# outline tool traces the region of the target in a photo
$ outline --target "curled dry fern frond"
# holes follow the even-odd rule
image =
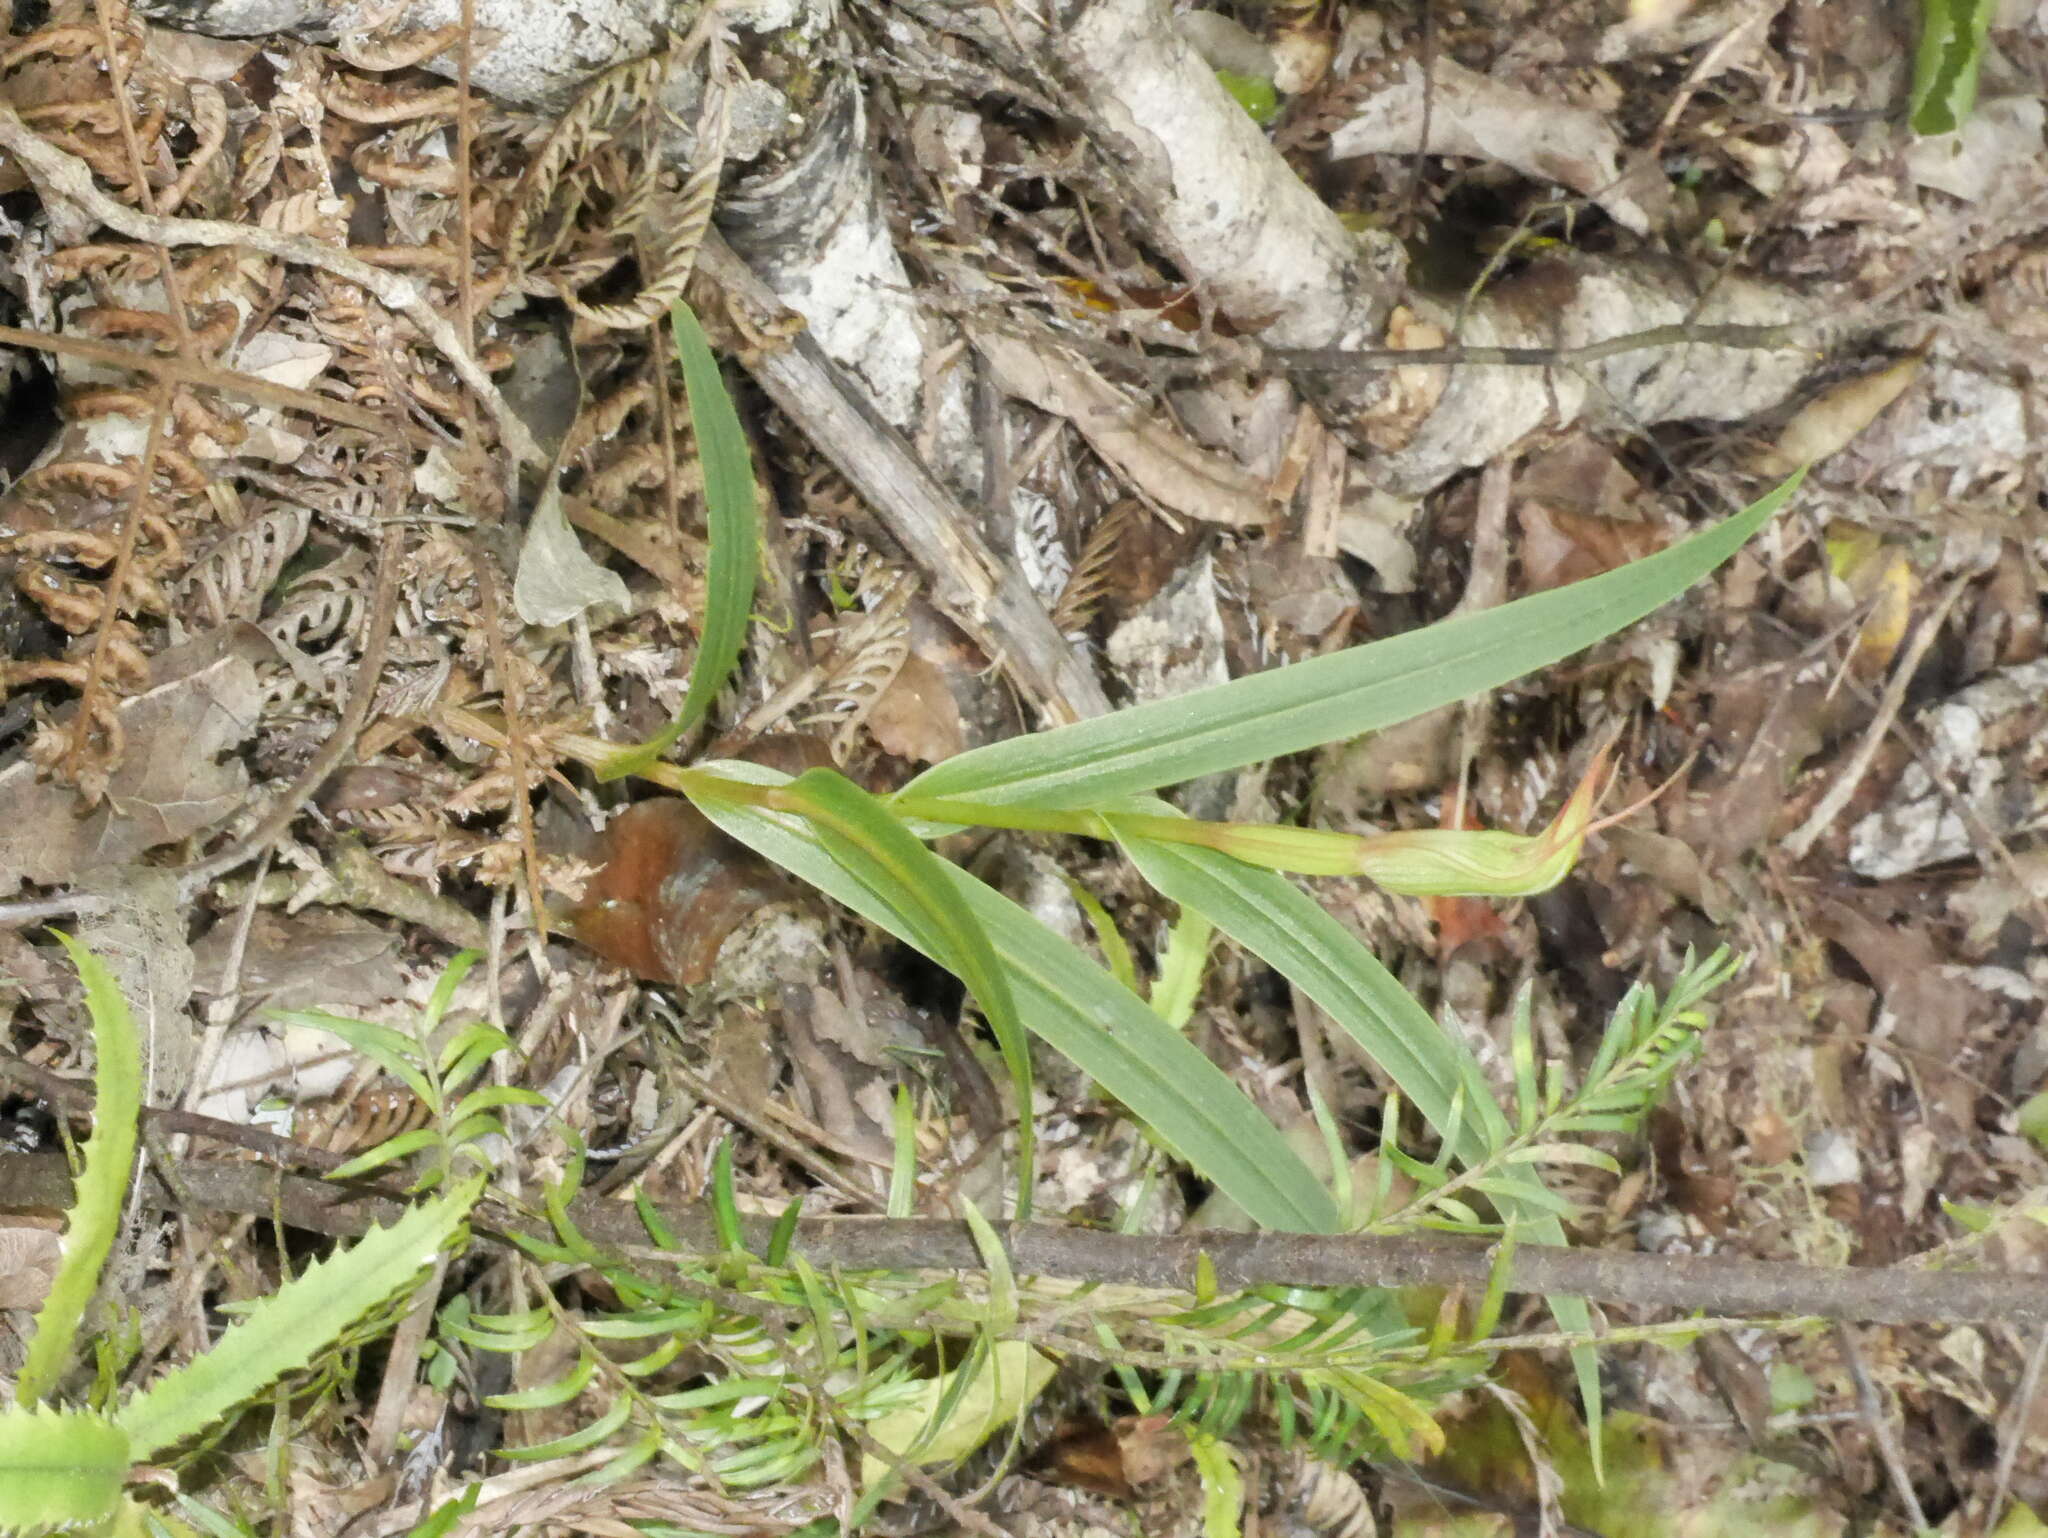
[[[682,296],[709,225],[725,157],[729,125],[728,97],[722,86],[709,81],[698,120],[694,168],[675,200],[632,219],[642,211],[637,204],[628,216],[637,227],[644,278],[643,290],[628,304],[590,306],[583,303],[567,285],[557,288],[562,300],[576,315],[611,330],[635,329],[655,324]],[[643,170],[642,197],[657,203],[663,201],[652,196],[655,168],[651,154]]]
[[[506,265],[516,270],[550,260],[568,232],[567,221],[555,220],[545,245],[530,250],[533,226],[549,213],[569,168],[604,142],[618,121],[631,112],[647,108],[657,97],[675,62],[672,53],[660,53],[618,64],[595,75],[549,133],[521,179],[502,249]]]

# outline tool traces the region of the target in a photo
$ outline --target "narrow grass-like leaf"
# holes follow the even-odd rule
[[[951,900],[974,914],[990,936],[1025,1025],[1139,1117],[1176,1154],[1265,1228],[1299,1232],[1330,1232],[1337,1223],[1337,1211],[1324,1186],[1257,1107],[1200,1051],[1087,957],[988,886],[941,861]],[[918,946],[917,928],[891,899],[837,862],[805,819],[705,797],[696,804],[721,829],[903,940]],[[729,761],[712,766],[721,775],[758,784],[783,785],[787,778],[763,766]]]
[[[779,1269],[787,1264],[797,1228],[802,1215],[802,1201],[800,1197],[793,1199],[785,1206],[772,1231],[764,1257],[766,1265]]]
[[[478,961],[482,959],[482,953],[473,948],[457,952],[443,969],[422,1012],[419,1036],[422,1041],[431,1040],[436,1033],[447,1010],[452,1004],[459,986]]]
[[[0,1530],[44,1531],[89,1528],[110,1519],[132,1461],[128,1437],[102,1416],[79,1412],[62,1412],[16,1404],[0,1410]]]
[[[377,1145],[329,1172],[327,1178],[344,1181],[352,1180],[425,1149],[440,1145],[443,1139],[440,1132],[432,1128],[422,1128],[395,1136]]]
[[[869,886],[889,894],[893,909],[915,925],[914,943],[961,979],[989,1022],[1010,1074],[1018,1118],[1019,1187],[1017,1220],[1029,1220],[1035,1168],[1035,1136],[1029,1044],[1003,967],[978,916],[957,903],[948,889],[953,868],[918,839],[880,801],[832,769],[812,769],[790,784],[785,793],[816,826],[823,844],[839,863]]]
[[[411,1285],[443,1249],[455,1242],[484,1185],[480,1176],[438,1198],[415,1205],[389,1227],[374,1228],[345,1252],[310,1267],[258,1302],[212,1349],[127,1400],[112,1418],[131,1440],[133,1457],[143,1461],[203,1430],[283,1374],[304,1367],[364,1313]]]
[[[721,1252],[727,1255],[745,1255],[747,1251],[734,1188],[733,1139],[729,1136],[721,1141],[715,1153],[710,1183],[710,1203]]]
[[[887,1200],[887,1216],[892,1219],[908,1218],[915,1215],[917,1156],[915,1109],[907,1086],[899,1084],[892,1104],[893,1152]]]
[[[494,1409],[513,1412],[533,1411],[557,1407],[575,1398],[595,1375],[597,1366],[596,1358],[586,1349],[571,1369],[550,1382],[525,1389],[487,1396],[483,1403]]]
[[[505,1106],[516,1106],[544,1110],[549,1109],[550,1103],[542,1094],[517,1085],[493,1085],[473,1092],[461,1099],[450,1111],[450,1119],[456,1122]]]
[[[301,1026],[335,1035],[376,1062],[383,1069],[406,1084],[428,1107],[438,1109],[441,1096],[425,1069],[426,1059],[420,1044],[405,1033],[390,1026],[343,1017],[316,1010],[271,1011],[270,1018],[281,1024]]]
[[[515,1412],[525,1412],[557,1407],[575,1398],[595,1376],[597,1365],[595,1358],[586,1348],[571,1368],[555,1380],[522,1390],[487,1396],[483,1403],[494,1409]]]
[[[409,1531],[405,1538],[446,1538],[460,1520],[474,1510],[482,1491],[482,1483],[472,1482],[461,1495],[445,1501],[435,1508],[427,1518]]]
[[[96,1055],[93,1130],[83,1148],[83,1161],[61,1246],[59,1268],[36,1319],[35,1332],[15,1385],[16,1403],[30,1406],[49,1396],[70,1363],[77,1332],[118,1229],[138,1135],[142,1070],[139,1040],[129,1008],[110,972],[97,956],[67,934],[58,933],[84,984]]]
[[[1494,1100],[1475,1057],[1442,1030],[1357,938],[1287,879],[1196,846],[1131,838],[1123,845],[1148,882],[1164,895],[1199,912],[1309,995],[1373,1058],[1434,1127],[1452,1129],[1446,1140],[1460,1163],[1475,1164],[1509,1140],[1507,1120]],[[1533,1172],[1522,1169],[1511,1193],[1496,1196],[1511,1221],[1522,1220],[1523,1236],[1548,1245],[1566,1243],[1562,1225],[1552,1213],[1554,1201]],[[1571,1353],[1591,1432],[1597,1444],[1602,1405],[1596,1357],[1588,1346]],[[1583,1298],[1554,1297],[1547,1300],[1561,1327],[1590,1334],[1592,1316]]]
[[[1198,1002],[1213,936],[1213,927],[1202,914],[1191,909],[1184,911],[1169,930],[1167,942],[1149,998],[1152,1008],[1177,1029],[1185,1028]]]
[[[709,540],[706,605],[698,650],[683,703],[675,719],[650,741],[613,757],[599,769],[600,779],[641,772],[701,720],[737,665],[753,603],[759,564],[759,525],[750,446],[703,329],[687,303],[677,301],[671,319],[701,465]]]
[[[1094,933],[1111,975],[1135,993],[1140,991],[1135,965],[1129,946],[1113,918],[1098,898],[1079,882],[1068,878],[1066,885]]]
[[[1505,684],[1612,634],[1673,598],[1725,560],[1788,500],[1802,476],[1796,474],[1748,509],[1664,551],[1585,581],[1355,648],[1046,732],[974,749],[930,768],[903,789],[906,796],[1080,809],[1372,731]]]
[[[1131,838],[1123,846],[1146,880],[1165,896],[1196,912],[1287,977],[1325,1009],[1394,1082],[1434,1129],[1460,1125],[1453,1156],[1473,1162],[1506,1140],[1507,1128],[1475,1058],[1451,1038],[1348,930],[1284,876],[1254,868],[1197,846]]]
[[[1006,1333],[1015,1328],[1019,1315],[1018,1290],[1008,1257],[999,1237],[975,1204],[963,1195],[959,1200],[962,1211],[988,1275],[989,1302],[985,1324],[997,1333]]]
[[[635,1404],[632,1396],[622,1394],[595,1420],[573,1432],[542,1444],[524,1447],[501,1446],[495,1450],[497,1457],[524,1462],[540,1462],[568,1456],[604,1442],[625,1423]]]

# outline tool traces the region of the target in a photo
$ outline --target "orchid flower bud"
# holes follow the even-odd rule
[[[1388,890],[1408,895],[1514,897],[1533,895],[1555,886],[1574,866],[1591,825],[1594,805],[1607,763],[1609,750],[1602,748],[1559,815],[1538,835],[1519,835],[1496,831],[1418,830],[1364,838],[1353,869]]]
[[[1135,814],[1117,815],[1112,824],[1130,833],[1207,847],[1254,866],[1311,876],[1364,876],[1390,891],[1416,896],[1520,897],[1542,892],[1557,884],[1571,870],[1592,827],[1592,813],[1609,759],[1611,744],[1599,751],[1567,804],[1544,832],[1530,836],[1485,830],[1428,829],[1364,837],[1315,829],[1250,823],[1208,823]]]

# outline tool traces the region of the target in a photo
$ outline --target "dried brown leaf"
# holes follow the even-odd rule
[[[249,628],[236,625],[156,658],[155,676],[168,680],[120,705],[118,715],[129,752],[108,780],[104,802],[82,818],[76,791],[37,776],[34,765],[22,761],[0,771],[0,894],[12,893],[26,880],[49,885],[76,882],[85,872],[133,861],[146,851],[214,827],[241,805],[248,792],[248,772],[238,760],[223,757],[249,739],[262,699],[255,659],[270,653],[269,643]]]

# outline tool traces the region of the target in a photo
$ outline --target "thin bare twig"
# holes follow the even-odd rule
[[[1783,840],[1783,847],[1793,860],[1801,859],[1847,806],[1868,771],[1879,748],[1894,723],[1917,670],[1952,609],[1973,578],[1966,574],[1953,582],[1933,611],[1926,616],[1895,668],[1880,699],[1877,710],[1848,764],[1831,784],[1806,821]]]
[[[1571,1249],[1524,1242],[1512,1255],[1507,1285],[1512,1292],[1583,1297],[1597,1302],[1753,1316],[1770,1314],[1900,1324],[2003,1323],[2035,1329],[2048,1327],[2048,1289],[2038,1275],[2013,1272],[1820,1267],[1732,1258]],[[1194,1293],[1206,1267],[1216,1286],[1460,1286],[1481,1294],[1493,1279],[1498,1249],[1480,1240],[1202,1231],[1155,1237],[1033,1222],[996,1228],[1017,1274],[1070,1277]],[[182,1167],[177,1195],[146,1176],[146,1200],[164,1208],[279,1214],[290,1227],[353,1236],[400,1215],[399,1202],[244,1164],[195,1159]],[[794,1249],[816,1265],[854,1270],[983,1270],[985,1261],[967,1224],[947,1219],[806,1218],[798,1225]],[[60,1154],[0,1155],[0,1210],[69,1205],[72,1179]],[[646,1233],[635,1210],[612,1201],[579,1199],[570,1210],[577,1227],[596,1244],[646,1251]],[[708,1204],[660,1208],[684,1255],[716,1255],[723,1245]],[[493,1206],[479,1213],[477,1227],[502,1234],[534,1231],[526,1219]],[[748,1246],[765,1250],[774,1221],[742,1216]]]
[[[785,346],[742,353],[742,361],[772,399],[867,501],[909,552],[934,576],[932,600],[1009,672],[1056,724],[1106,713],[1109,704],[1091,667],[1059,633],[1026,582],[982,540],[974,518],[810,337],[798,334]],[[783,311],[778,299],[714,230],[708,233],[698,261],[699,270],[719,285],[739,311],[769,320]]]
[[[73,356],[111,367],[126,368],[185,385],[214,390],[282,410],[298,411],[362,430],[381,438],[400,430],[412,446],[423,449],[435,446],[435,440],[417,426],[397,423],[369,409],[179,355],[147,353],[94,338],[37,332],[0,325],[0,345]]]
[[[1850,1328],[1838,1325],[1834,1333],[1856,1388],[1860,1418],[1874,1442],[1893,1488],[1894,1495],[1914,1532],[1926,1532],[1929,1526],[1906,1469],[1893,1418],[1869,1374]]]

